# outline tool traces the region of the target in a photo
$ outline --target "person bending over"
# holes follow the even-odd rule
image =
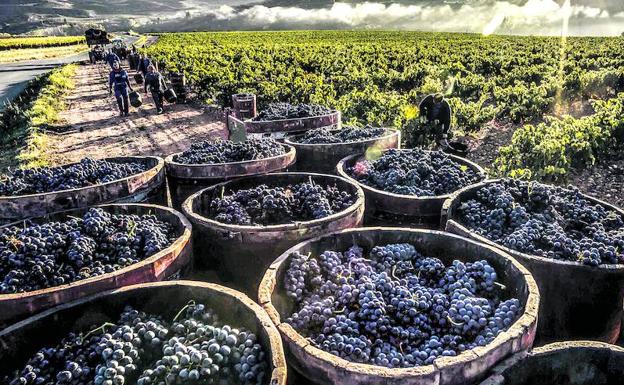
[[[428,135],[432,139],[439,145],[446,146],[451,133],[451,118],[452,114],[450,105],[445,99],[443,94],[439,93],[427,95],[421,102],[419,106],[421,122],[430,125],[432,128]]]
[[[121,116],[129,116],[129,92],[133,91],[129,81],[129,78],[127,73],[121,66],[119,62],[115,62],[109,76],[109,95],[111,95],[114,88],[115,95]]]

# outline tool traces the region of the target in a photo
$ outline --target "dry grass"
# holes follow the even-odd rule
[[[16,49],[0,51],[0,63],[9,63],[21,61],[46,59],[69,56],[87,51],[88,47],[82,43],[78,45],[40,48]]]

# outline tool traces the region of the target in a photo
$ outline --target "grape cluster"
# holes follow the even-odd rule
[[[366,160],[360,161],[347,170],[350,175],[360,182],[372,187],[396,194],[416,196],[437,196],[450,193],[479,181],[483,178],[470,167],[458,163],[442,152],[432,151],[426,151],[419,149],[401,150],[389,149],[381,157],[373,161]]]
[[[308,144],[322,144],[345,143],[355,142],[369,139],[378,138],[384,135],[386,132],[385,128],[366,126],[367,127],[347,126],[337,131],[324,128],[313,129],[307,132],[297,140],[299,143]]]
[[[519,299],[503,299],[502,285],[496,284],[497,273],[487,261],[463,262],[456,260],[446,267],[441,260],[421,254],[413,245],[405,243],[378,245],[367,251],[356,245],[343,252],[328,250],[318,255],[295,252],[290,255],[283,283],[286,293],[294,302],[294,311],[286,321],[319,348],[350,361],[394,368],[429,365],[439,356],[454,356],[466,350],[488,344],[520,317],[522,309]]]
[[[191,302],[173,322],[165,322],[161,316],[138,311],[126,306],[117,323],[106,323],[84,335],[71,333],[57,345],[40,349],[24,366],[1,379],[4,385],[41,385],[45,384],[70,385],[140,385],[227,384],[256,385],[264,383],[268,367],[268,358],[257,337],[250,331],[220,324],[213,312],[204,305]]]
[[[247,161],[268,158],[286,154],[286,148],[274,140],[270,139],[250,139],[244,142],[237,142],[220,140],[212,141],[204,141],[192,144],[189,149],[179,154],[174,156],[173,160],[183,164],[216,164]]]
[[[256,121],[269,121],[287,119],[302,118],[326,115],[332,113],[332,110],[324,106],[313,104],[301,104],[293,105],[289,103],[280,102],[276,103],[271,103],[255,117],[251,120]]]
[[[288,185],[284,187],[276,186],[260,185],[254,188],[238,190],[211,201],[207,216],[223,223],[242,225],[271,225],[287,223],[295,221],[303,221],[323,218],[346,209],[355,202],[355,197],[348,192],[342,191],[335,186],[323,186],[311,181]]]
[[[0,228],[0,294],[20,293],[57,286],[112,272],[145,259],[172,244],[175,238],[175,231],[169,223],[158,220],[155,215],[137,215],[111,214],[100,208],[91,208],[82,218],[70,217],[62,221],[53,221],[42,224],[27,224]]]
[[[52,192],[78,188],[115,181],[147,170],[149,166],[140,162],[131,162],[121,163],[104,160],[96,160],[89,158],[84,158],[80,162],[70,165],[55,167],[46,167],[30,169],[18,169],[8,175],[0,176],[0,196],[11,196]]]
[[[459,220],[473,231],[495,242],[520,252],[558,260],[573,261],[593,266],[604,264],[624,264],[624,217],[618,213],[588,200],[575,188],[556,187],[534,182],[505,179],[498,182],[489,184],[477,190],[475,197],[464,202],[458,207]]]

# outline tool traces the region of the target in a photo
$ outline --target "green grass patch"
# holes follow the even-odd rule
[[[0,133],[2,137],[0,141],[0,168],[21,167],[27,168],[47,166],[49,162],[46,154],[48,139],[45,128],[60,122],[59,113],[66,108],[65,95],[76,86],[72,79],[77,69],[77,65],[71,64],[56,69],[32,81],[23,93],[0,114]]]

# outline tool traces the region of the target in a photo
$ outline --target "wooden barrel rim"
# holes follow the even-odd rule
[[[2,302],[46,295],[54,295],[55,293],[89,285],[96,282],[106,280],[112,277],[126,273],[143,267],[152,264],[173,251],[180,251],[187,245],[190,240],[192,229],[191,223],[179,212],[171,208],[167,207],[150,204],[139,204],[130,203],[126,204],[110,204],[94,206],[91,207],[112,208],[116,207],[125,208],[143,208],[156,210],[154,215],[158,216],[156,211],[162,211],[170,213],[176,217],[182,227],[182,232],[170,246],[139,262],[111,272],[66,284],[28,292],[8,294],[0,294],[0,302]],[[75,211],[81,211],[88,210],[88,208],[79,208],[75,209],[52,213],[45,215],[69,214]],[[18,221],[4,226],[0,226],[0,228],[17,224],[24,221]]]
[[[624,348],[619,346],[603,342],[587,340],[579,340],[575,341],[562,341],[549,344],[534,349],[527,355],[532,356],[538,356],[546,353],[550,353],[555,352],[560,350],[580,348],[588,348],[607,349],[619,352],[624,354]]]
[[[259,303],[265,310],[282,335],[286,344],[294,344],[300,349],[319,358],[323,362],[340,370],[356,374],[373,375],[393,379],[431,375],[450,367],[482,357],[503,346],[511,336],[523,335],[527,329],[536,324],[539,304],[539,292],[537,284],[528,270],[513,258],[497,248],[479,243],[473,240],[454,234],[436,230],[384,227],[363,227],[365,228],[349,229],[327,234],[301,242],[288,250],[275,260],[266,272],[260,285],[259,294]],[[390,231],[410,233],[432,233],[468,242],[489,250],[509,262],[511,266],[519,271],[524,278],[528,293],[523,314],[505,331],[500,334],[490,343],[485,346],[467,350],[453,357],[438,357],[433,364],[409,368],[396,368],[392,369],[370,364],[355,363],[339,357],[316,347],[290,325],[281,321],[281,317],[277,309],[273,304],[271,297],[277,286],[277,273],[280,266],[287,261],[291,253],[306,244],[317,242],[323,238],[328,238],[336,235],[363,232],[368,231]]]
[[[174,169],[182,169],[186,168],[191,169],[208,169],[212,168],[219,170],[228,166],[243,166],[260,163],[266,163],[283,158],[285,160],[289,160],[289,164],[287,166],[295,162],[296,154],[296,149],[292,145],[281,143],[279,144],[287,149],[286,153],[276,156],[259,159],[235,162],[217,163],[211,164],[207,163],[199,164],[186,164],[177,162],[173,160],[175,156],[182,154],[182,152],[171,154],[164,159],[165,164],[168,172]],[[223,175],[223,177],[239,177],[248,175],[250,174],[236,174],[232,175]]]
[[[590,349],[589,355],[598,351],[605,351],[609,353],[610,359],[612,353],[620,355],[624,354],[624,348],[618,346],[603,342],[588,340],[575,340],[573,341],[563,341],[551,343],[534,349],[530,352],[524,352],[516,354],[503,361],[494,367],[489,376],[480,383],[480,385],[501,385],[507,383],[507,377],[506,372],[510,370],[520,370],[526,359],[534,359],[538,360],[543,356],[549,356],[556,355],[571,350],[579,350]]]
[[[269,338],[273,369],[271,374],[270,385],[285,385],[287,372],[285,355],[284,354],[280,334],[265,311],[256,303],[243,293],[234,290],[220,285],[205,282],[184,280],[178,280],[176,281],[155,282],[132,285],[97,293],[71,302],[62,304],[50,309],[44,311],[10,326],[0,331],[0,341],[5,336],[25,325],[38,321],[62,310],[87,303],[93,300],[114,294],[132,291],[138,288],[163,287],[188,286],[200,288],[221,293],[233,298],[253,313],[256,317]]]
[[[96,160],[103,160],[110,161],[124,159],[130,161],[137,161],[156,160],[156,165],[146,170],[139,173],[130,175],[124,178],[104,183],[71,189],[53,191],[49,192],[21,195],[10,195],[0,196],[0,204],[4,201],[32,198],[37,198],[48,195],[55,194],[71,194],[78,193],[97,187],[108,186],[140,178],[152,174],[151,178],[161,172],[164,168],[165,163],[162,158],[155,156],[125,156],[121,157],[113,157],[98,159]],[[79,163],[79,162],[64,164],[60,167],[67,167]]]
[[[306,120],[321,119],[319,118],[334,117],[341,112],[337,110],[332,110],[330,113],[319,115],[305,117],[299,118],[292,118],[272,120],[252,120],[255,118],[251,118],[244,121],[244,123],[248,123],[252,125],[279,123],[283,122],[285,123],[295,121]]]
[[[581,269],[587,272],[595,272],[599,270],[603,273],[607,273],[620,274],[624,273],[624,264],[603,264],[596,266],[585,265],[579,262],[558,260],[525,253],[515,250],[499,244],[485,237],[480,235],[464,226],[453,214],[446,218],[446,228],[449,232],[449,227],[453,227],[462,232],[462,236],[471,238],[478,241],[500,249],[518,259],[521,260],[537,261],[543,263],[567,266],[567,267]],[[467,193],[493,183],[501,182],[502,178],[501,179],[487,180],[474,185],[468,186],[455,192],[444,202],[443,209],[443,213],[448,213],[459,199],[462,193]],[[618,213],[624,218],[624,210],[593,197],[580,193],[584,198],[591,202],[602,206]]]
[[[344,158],[338,163],[337,168],[339,175],[356,183],[365,190],[373,194],[390,196],[394,198],[401,199],[408,201],[424,201],[433,200],[437,201],[450,198],[454,192],[449,193],[437,196],[417,196],[397,194],[378,189],[360,182],[347,173],[346,169],[346,165],[352,160],[363,156],[365,154],[354,154]],[[477,164],[467,159],[450,154],[444,154],[454,161],[458,163],[469,167],[476,172],[482,181],[487,180],[487,175],[484,169]],[[403,151],[409,151],[412,149],[388,149],[383,151],[386,152],[390,150]],[[423,150],[427,152],[433,152],[428,150]],[[472,184],[467,187],[476,185]]]
[[[287,136],[284,141],[285,143],[296,147],[309,148],[309,149],[322,148],[336,146],[346,146],[351,145],[366,144],[368,143],[373,144],[378,141],[391,138],[400,135],[400,130],[390,128],[380,127],[385,129],[383,134],[379,136],[372,138],[366,139],[362,139],[355,141],[346,142],[330,143],[302,143],[295,140],[301,138],[306,134],[299,134]],[[331,130],[333,132],[337,132],[341,130]]]
[[[224,187],[243,178],[235,179],[223,182],[203,189],[197,192],[186,199],[182,205],[182,211],[190,218],[198,223],[211,228],[233,233],[255,233],[289,231],[319,226],[347,217],[356,212],[364,205],[364,194],[361,188],[350,181],[338,176],[313,173],[285,172],[265,174],[263,177],[269,179],[273,176],[300,176],[321,177],[339,180],[354,188],[356,199],[354,203],[346,209],[323,218],[319,219],[275,225],[259,226],[226,224],[206,217],[196,212],[193,207],[193,202],[200,198],[204,193],[210,190],[215,190]],[[251,178],[258,177],[254,175],[245,178]]]

